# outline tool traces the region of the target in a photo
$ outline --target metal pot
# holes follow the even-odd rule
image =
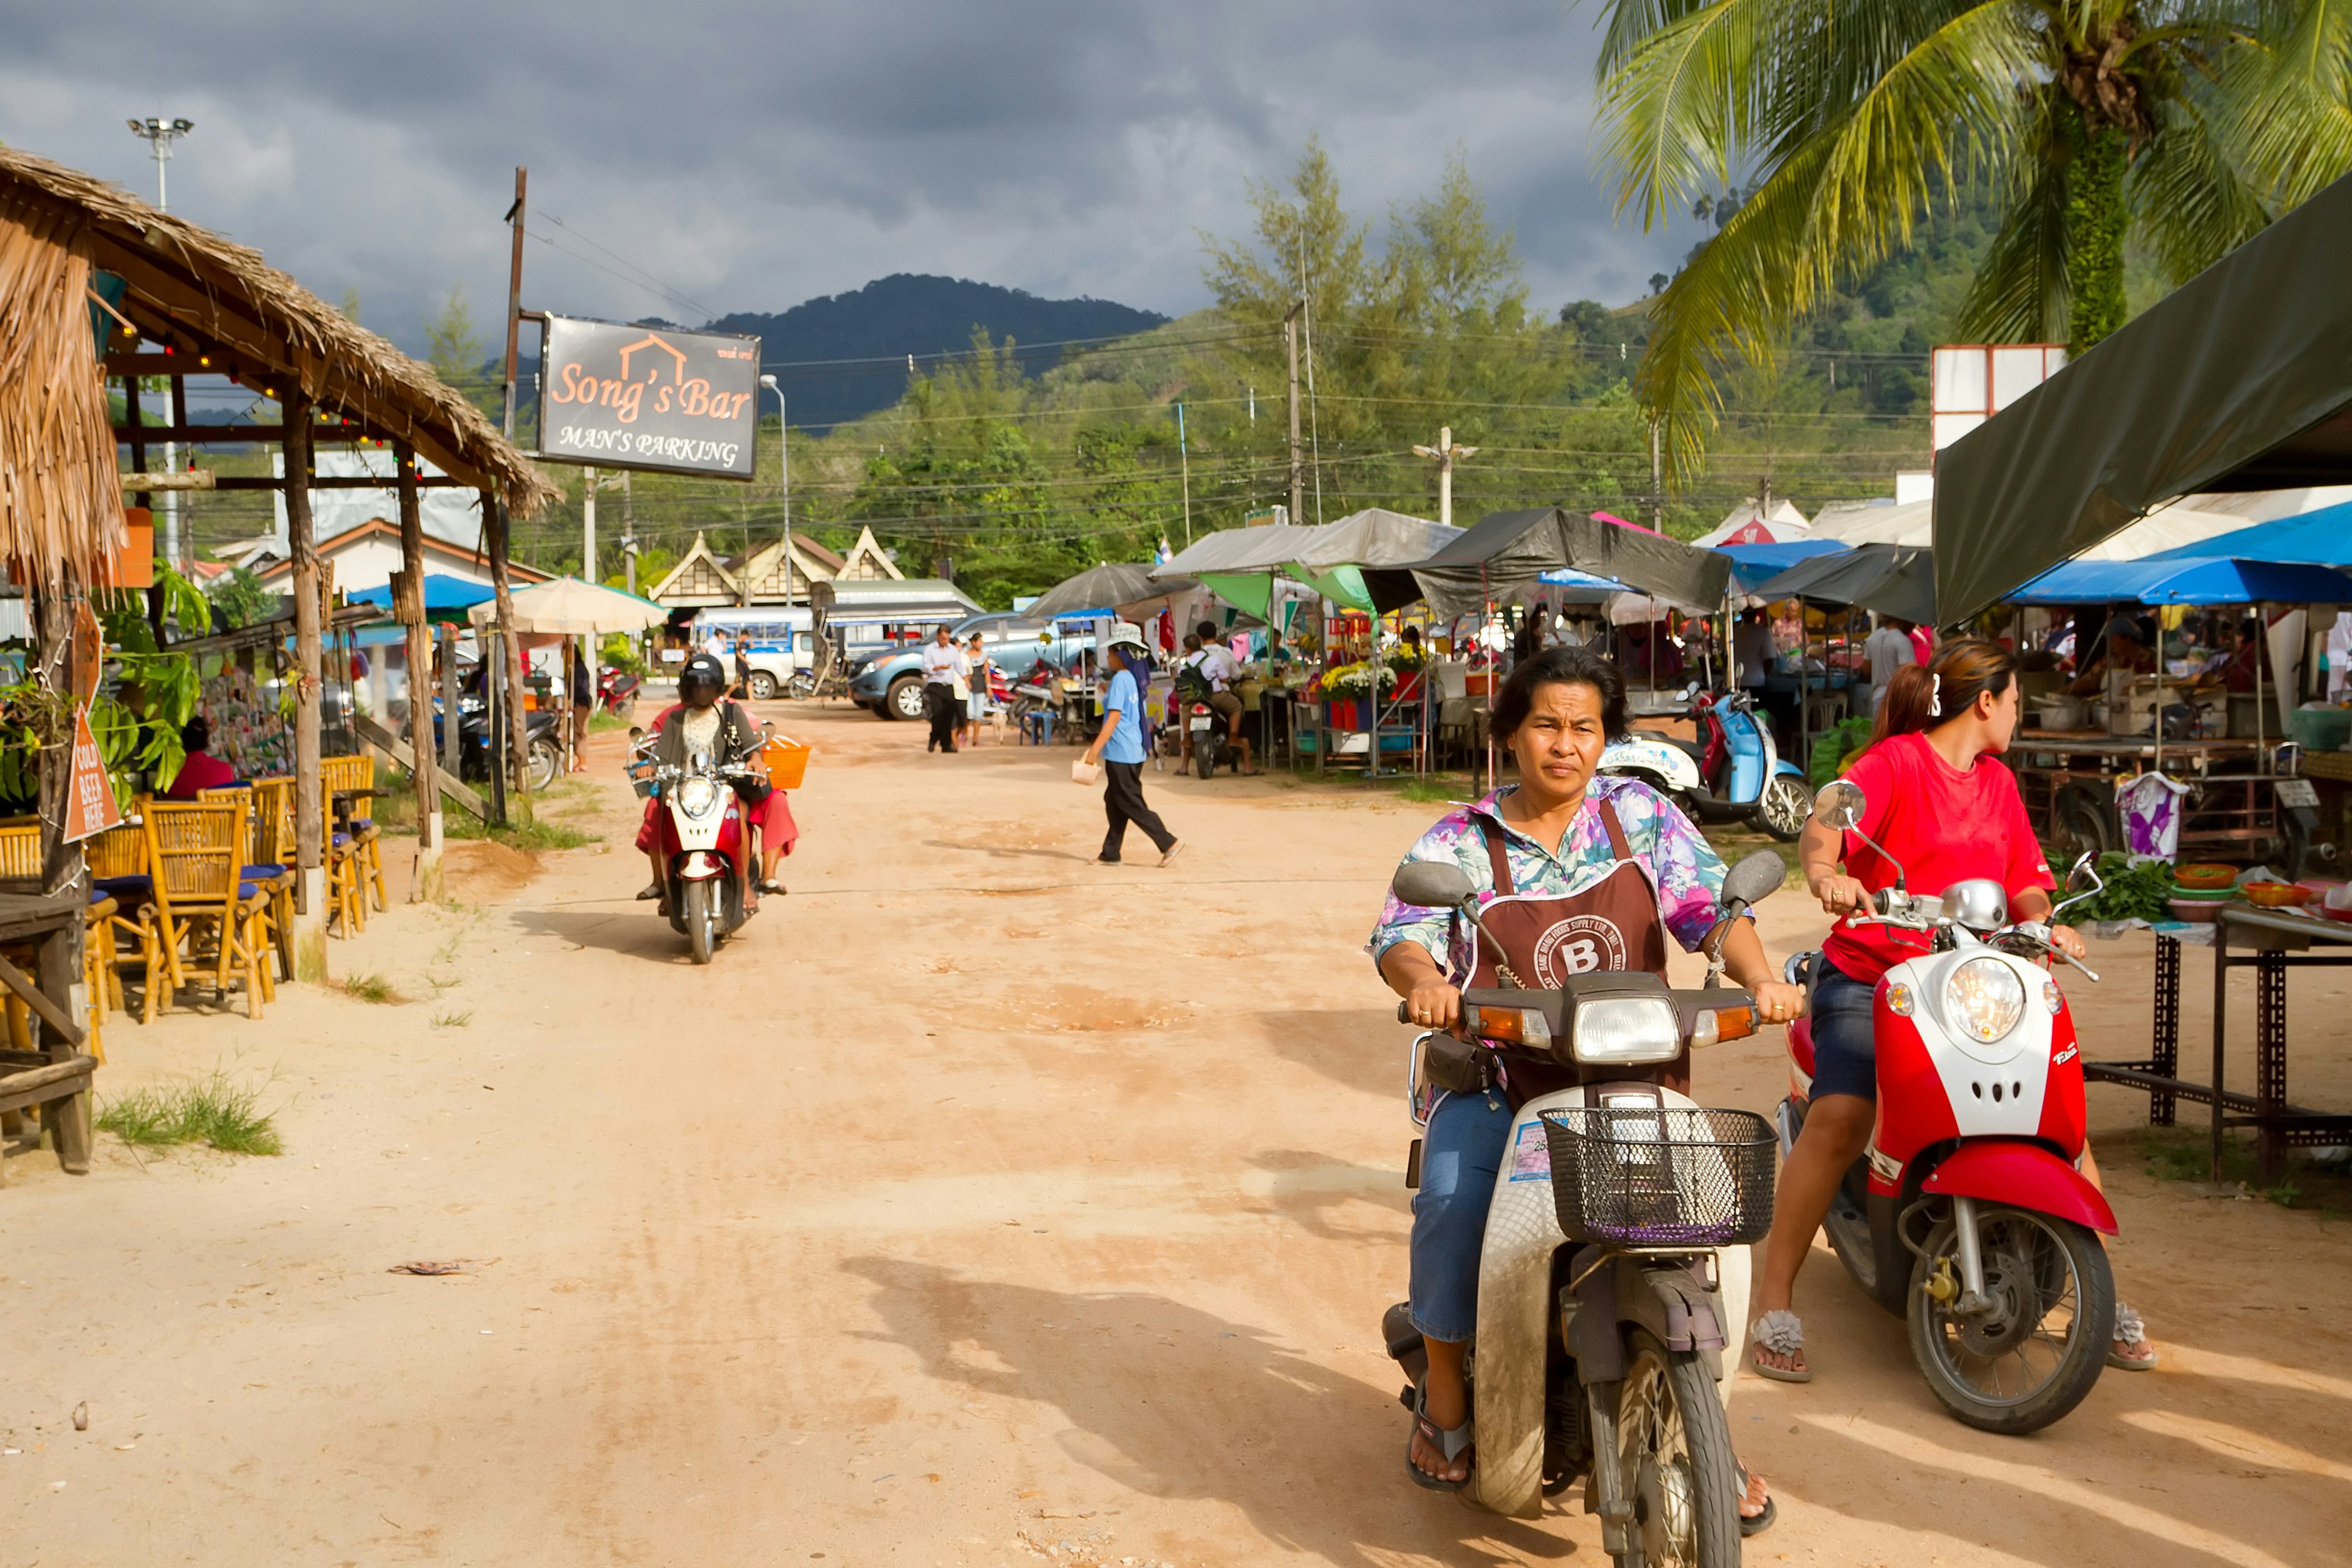
[[[2036,713],[2040,727],[2051,731],[2072,731],[2083,728],[2090,717],[2089,705],[2081,699],[2064,696],[2053,696],[2043,700],[2037,705]]]

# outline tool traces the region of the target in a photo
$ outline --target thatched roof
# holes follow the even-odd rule
[[[0,147],[0,224],[11,208],[50,209],[87,248],[92,265],[128,279],[129,291],[118,309],[146,338],[186,350],[225,353],[240,381],[260,392],[297,385],[323,411],[348,416],[376,435],[412,442],[419,452],[457,479],[500,490],[511,512],[530,516],[559,493],[478,410],[420,363],[328,306],[287,275],[268,266],[259,253],[151,206],[115,185],[16,149]]]

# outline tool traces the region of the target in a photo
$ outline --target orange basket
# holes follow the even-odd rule
[[[761,753],[772,787],[787,790],[799,788],[803,784],[813,748],[778,734],[763,746]]]

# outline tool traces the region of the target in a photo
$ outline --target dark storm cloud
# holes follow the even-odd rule
[[[919,5],[895,0],[767,5],[573,0],[564,5],[437,0],[371,9],[256,4],[66,5],[8,0],[0,8],[12,47],[0,66],[0,137],[152,194],[154,169],[121,120],[161,110],[199,122],[172,168],[173,208],[253,244],[328,299],[357,288],[367,321],[414,348],[433,302],[461,281],[484,321],[503,303],[506,207],[515,163],[530,164],[538,236],[526,258],[531,303],[614,316],[778,309],[896,270],[948,272],[1050,293],[1090,293],[1175,313],[1203,303],[1198,235],[1247,232],[1246,181],[1284,176],[1309,134],[1324,138],[1355,213],[1374,219],[1432,187],[1448,149],[1462,146],[1501,220],[1517,227],[1537,301],[1628,299],[1690,236],[1659,239],[1614,224],[1591,154],[1591,20],[1555,0],[1505,0],[1439,13],[1398,0],[1317,6],[1207,0],[1187,6],[1093,4]],[[153,71],[126,87],[123,51]],[[656,277],[670,292],[649,288],[611,252]]]

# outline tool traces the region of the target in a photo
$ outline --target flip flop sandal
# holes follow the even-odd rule
[[[653,901],[662,898],[665,890],[664,886],[661,882],[654,882],[634,896],[637,901]]]
[[[781,881],[772,879],[761,879],[757,885],[757,892],[765,895],[785,896],[789,890]]]
[[[1465,1420],[1461,1426],[1451,1429],[1438,1428],[1426,1414],[1425,1389],[1417,1390],[1413,1405],[1414,1424],[1413,1432],[1438,1449],[1448,1465],[1465,1453],[1472,1453],[1475,1466],[1475,1420]],[[1412,1438],[1409,1435],[1405,1463],[1409,1477],[1423,1489],[1453,1492],[1461,1491],[1468,1483],[1467,1473],[1463,1480],[1448,1480],[1424,1472],[1412,1462]]]
[[[1777,1518],[1777,1500],[1768,1495],[1764,1508],[1760,1512],[1751,1517],[1743,1513],[1739,1517],[1739,1530],[1742,1539],[1751,1538],[1767,1531]],[[1742,1464],[1738,1466],[1737,1471],[1741,1486],[1743,1505],[1750,1485],[1750,1475],[1746,1466]]]
[[[1813,1375],[1809,1366],[1797,1372],[1771,1366],[1758,1360],[1752,1352],[1760,1349],[1783,1357],[1792,1358],[1802,1350],[1804,1338],[1801,1319],[1790,1310],[1774,1310],[1760,1316],[1751,1329],[1748,1365],[1755,1373],[1771,1380],[1795,1384],[1811,1383]]]
[[[2116,1308],[2113,1340],[2129,1345],[2147,1344],[2144,1321],[2137,1312],[2118,1301]],[[2156,1369],[2159,1359],[2153,1350],[2145,1358],[2136,1359],[2117,1353],[2111,1346],[2105,1358],[2107,1366],[2126,1371],[2139,1372]]]

